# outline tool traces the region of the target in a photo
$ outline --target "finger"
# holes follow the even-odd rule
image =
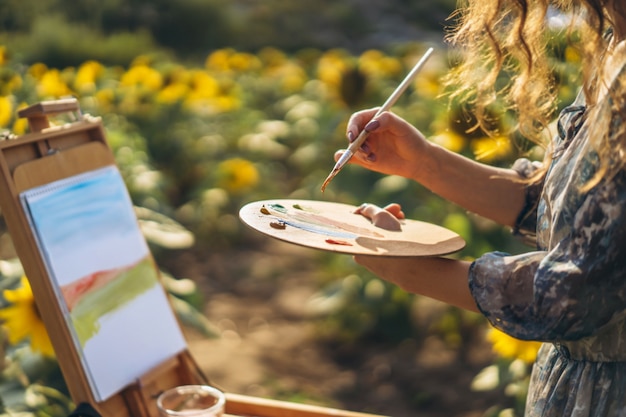
[[[378,108],[374,108],[372,109],[364,110],[354,113],[350,118],[347,125],[346,130],[346,135],[351,142],[355,140],[358,135],[364,128],[372,119],[378,110]]]
[[[376,161],[376,156],[374,152],[372,150],[367,140],[366,140],[357,151],[357,155],[361,157],[364,161],[368,162],[372,162]]]
[[[383,208],[392,214],[397,218],[400,219],[405,219],[405,214],[402,209],[400,204],[396,203],[392,203],[388,205]]]
[[[362,214],[366,217],[372,220],[373,220],[376,215],[380,212],[381,208],[373,204],[368,204],[362,209]]]
[[[355,209],[355,214],[360,214],[371,220],[375,210],[376,210],[377,206],[368,203],[364,203]]]
[[[381,210],[381,208],[373,204],[368,203],[364,203],[355,210],[355,214],[362,214],[367,217],[370,218]],[[394,215],[397,219],[404,219],[405,215],[402,209],[400,204],[396,203],[391,203],[386,205],[383,209]]]
[[[379,128],[380,127],[380,123],[379,120],[375,119],[371,119],[364,128],[365,131],[368,132],[372,132]]]
[[[396,215],[391,212],[372,204],[364,203],[355,210],[355,214],[360,214],[369,219],[374,226],[389,230],[401,230],[401,226]]]
[[[358,150],[358,151],[363,153],[363,155],[362,155],[365,160],[372,161],[372,157],[368,157],[371,153],[372,155],[372,150],[366,138],[362,143]],[[351,144],[358,138],[352,133],[354,132],[349,131],[347,134],[347,138]],[[360,134],[369,133],[369,131],[363,130]],[[372,124],[370,121],[366,127]],[[373,124],[374,128],[376,127],[376,124]]]
[[[343,154],[344,154],[346,150],[345,149],[341,149],[336,151],[333,156],[335,162],[339,161],[339,160]]]
[[[360,164],[367,163],[372,163],[376,161],[376,154],[369,152],[364,151],[362,147],[353,155],[360,161]],[[340,149],[335,152],[333,156],[335,162],[337,162],[346,151],[345,149]],[[347,162],[349,163],[354,159],[352,158]]]

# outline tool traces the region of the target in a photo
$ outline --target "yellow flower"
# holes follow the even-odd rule
[[[227,112],[232,111],[238,109],[241,105],[240,100],[236,96],[232,95],[220,95],[214,99],[214,106],[218,111],[223,112]]]
[[[392,77],[396,76],[402,73],[403,69],[402,63],[397,58],[386,56],[380,51],[376,50],[369,50],[362,53],[358,59],[360,69],[369,76],[381,78]]]
[[[38,80],[42,78],[44,74],[48,71],[48,69],[46,65],[42,63],[35,63],[29,68],[28,73],[33,77]]]
[[[16,344],[28,338],[29,339],[32,350],[49,357],[54,357],[54,351],[44,324],[42,321],[36,306],[30,285],[26,277],[22,277],[21,282],[21,287],[14,290],[4,290],[3,296],[11,305],[0,310],[0,318],[3,322],[7,330],[10,343]]]
[[[13,123],[12,132],[16,135],[20,136],[25,134],[29,127],[27,118],[22,118],[16,117]],[[24,108],[28,107],[28,105],[25,101],[16,106],[16,114],[20,110]]]
[[[306,74],[304,72],[297,69],[296,71],[291,71],[287,72],[282,80],[282,90],[288,93],[296,92],[301,90],[305,84],[307,80]]]
[[[14,134],[20,136],[25,134],[28,128],[28,122],[26,118],[17,118],[13,124],[12,130]]]
[[[67,96],[72,94],[72,93],[60,73],[57,69],[51,69],[42,74],[37,86],[37,90],[40,97],[45,98],[49,97],[56,98]]]
[[[495,137],[485,137],[472,141],[472,148],[476,159],[485,161],[486,162],[492,161],[507,156],[511,151],[511,144],[509,139],[505,136],[497,136]]]
[[[416,79],[414,83],[415,87],[415,91],[421,96],[433,99],[437,98],[441,92],[441,88],[440,75],[438,71],[432,71],[428,72],[424,72],[421,76]]]
[[[236,95],[236,91],[229,91],[228,85],[222,85],[217,79],[206,72],[202,71],[194,71],[191,76],[191,88],[184,98],[184,105],[193,111],[201,113],[212,114],[234,110],[240,106],[239,98]]]
[[[12,117],[13,106],[12,101],[10,96],[0,96],[0,127],[7,127]]]
[[[104,71],[103,65],[96,61],[87,61],[80,66],[77,72],[76,77],[74,82],[75,86],[79,91],[84,92],[91,92],[95,91],[96,87],[96,81],[101,75]]]
[[[200,71],[196,71],[192,73],[191,81],[193,90],[201,97],[206,98],[212,98],[217,96],[220,92],[221,87],[217,79],[206,72]]]
[[[536,358],[538,350],[542,344],[541,342],[519,340],[510,336],[495,328],[490,328],[487,334],[487,338],[492,344],[493,350],[501,357],[509,359],[519,359],[529,364],[534,362]]]
[[[245,53],[239,52],[231,55],[228,61],[229,66],[232,70],[243,72],[252,70],[256,70],[260,69],[261,65],[261,61],[254,55],[249,53]]]
[[[219,72],[225,72],[234,71],[243,72],[253,70],[258,70],[262,65],[261,60],[253,54],[242,52],[237,52],[231,48],[225,48],[213,52],[205,59],[205,68],[212,71]]]
[[[166,80],[165,85],[175,84],[189,84],[190,82],[193,71],[189,69],[182,65],[177,65],[165,71],[163,75]]]
[[[571,46],[567,46],[565,50],[565,52],[564,57],[566,62],[577,64],[575,63],[580,63],[581,59],[581,55],[579,51],[575,48]]]
[[[120,81],[123,86],[141,86],[151,91],[158,91],[161,87],[163,83],[163,78],[159,71],[144,64],[136,64],[130,68],[127,72],[123,74]]]
[[[113,105],[115,98],[115,91],[109,88],[103,88],[95,92],[94,96],[97,103],[104,112],[110,111],[112,105]]]
[[[259,174],[257,169],[253,163],[245,159],[239,158],[233,158],[221,162],[218,166],[218,182],[219,186],[231,192],[235,192],[235,193],[247,190],[257,185],[259,180]]]
[[[205,67],[210,70],[219,72],[226,71],[230,69],[229,61],[232,55],[235,53],[233,49],[229,48],[223,48],[225,49],[220,49],[213,52],[206,58],[205,63]]]
[[[266,75],[276,80],[278,80],[283,91],[287,93],[293,93],[301,90],[308,80],[307,74],[301,66],[293,62],[285,62],[282,66],[271,68]]]
[[[349,62],[345,53],[341,50],[331,50],[324,53],[318,61],[317,74],[317,78],[334,89],[338,88],[342,81],[342,74],[348,70],[348,69],[353,67],[353,63]]]
[[[460,152],[464,148],[465,144],[465,139],[460,135],[449,130],[446,130],[431,137],[430,138],[431,141],[451,151],[456,152]]]
[[[364,72],[371,75],[375,75],[379,74],[380,65],[381,61],[384,57],[383,53],[378,50],[367,50],[361,54],[358,58],[359,66]]]
[[[187,84],[179,82],[175,82],[166,86],[158,93],[157,98],[157,102],[168,104],[172,104],[181,100],[182,100],[189,90],[189,86]]]

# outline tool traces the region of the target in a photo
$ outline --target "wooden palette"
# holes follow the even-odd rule
[[[368,218],[355,213],[356,207],[341,203],[317,201],[284,199],[277,199],[249,203],[240,209],[239,215],[242,221],[251,228],[274,238],[287,242],[312,248],[347,254],[359,254],[383,256],[436,256],[448,254],[461,250],[465,245],[465,241],[457,234],[443,227],[416,220],[404,219],[400,231],[387,230],[373,225]]]

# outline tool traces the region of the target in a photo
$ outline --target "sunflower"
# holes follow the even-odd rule
[[[473,149],[475,158],[485,162],[491,162],[509,156],[512,150],[512,146],[508,137],[504,136],[497,136],[495,137],[485,137],[474,140],[471,145]]]
[[[47,357],[54,357],[54,351],[46,329],[35,303],[32,291],[29,282],[26,277],[22,277],[20,287],[13,290],[4,290],[3,296],[11,305],[0,310],[0,317],[8,333],[9,342],[14,345],[28,338],[32,350],[38,352]]]
[[[492,344],[493,350],[501,357],[511,359],[520,359],[526,363],[530,364],[533,363],[536,358],[539,349],[542,344],[541,342],[533,341],[525,341],[514,338],[495,328],[492,327],[488,329],[487,338]]]
[[[254,164],[250,161],[240,158],[234,158],[232,159],[224,160],[217,166],[219,185],[223,188],[232,193],[241,193],[254,187],[258,184],[260,175]]]

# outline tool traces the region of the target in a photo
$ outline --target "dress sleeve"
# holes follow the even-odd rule
[[[520,158],[513,164],[512,169],[518,173],[523,179],[528,181],[525,190],[525,200],[524,205],[516,220],[513,230],[513,234],[522,237],[524,241],[530,245],[534,245],[536,241],[537,209],[538,204],[545,177],[545,175],[537,176],[538,172],[542,171],[543,163],[535,161],[533,162],[525,158]]]
[[[572,229],[551,251],[538,251],[517,255],[509,255],[497,252],[486,254],[476,260],[470,268],[470,288],[479,308],[494,326],[519,339],[549,341],[576,340],[596,334],[606,325],[625,316],[626,308],[626,172],[622,172],[612,183],[602,185],[588,195],[574,219]]]
[[[623,162],[618,162],[618,167],[609,177],[604,177],[591,188],[576,194],[571,217],[567,217],[563,228],[552,236],[553,242],[548,251],[537,251],[516,255],[495,252],[486,254],[474,261],[470,268],[469,285],[478,307],[493,325],[506,333],[523,340],[558,341],[577,340],[600,333],[608,326],[626,317],[626,168]],[[622,100],[617,107],[613,101],[605,110],[610,113],[609,143],[615,147],[611,157],[623,158],[618,145],[626,142],[625,124],[626,100]],[[575,168],[571,175],[579,175],[587,166]],[[573,185],[567,193],[575,193],[579,186]],[[593,159],[593,155],[587,154],[588,162]],[[621,87],[626,90],[626,81]]]

